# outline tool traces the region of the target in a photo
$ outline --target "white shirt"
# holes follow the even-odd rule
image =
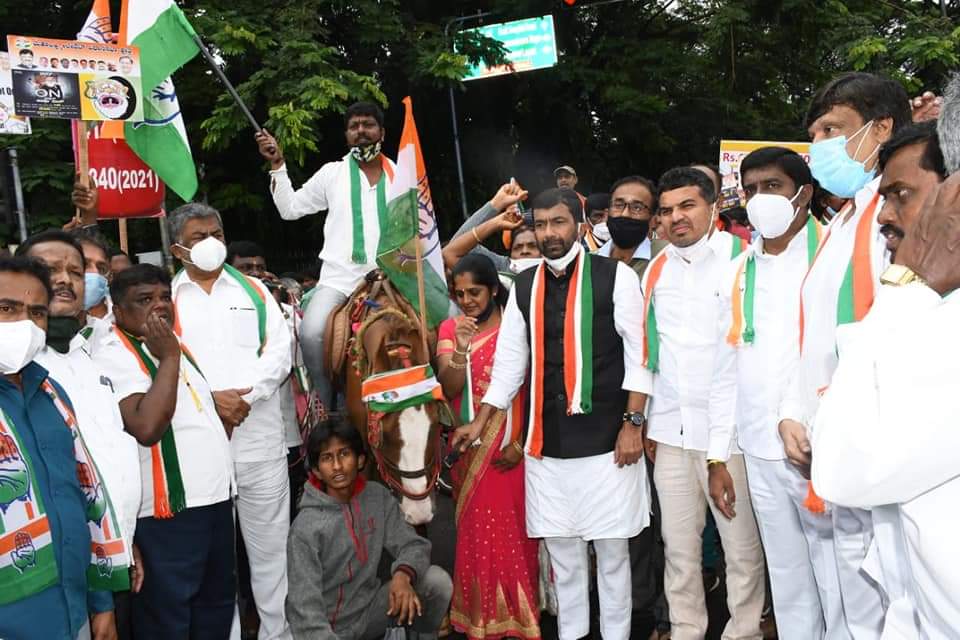
[[[376,268],[376,253],[380,235],[377,207],[377,185],[368,183],[364,171],[360,171],[360,186],[365,248],[367,259],[364,264],[355,264],[352,260],[353,238],[353,213],[351,195],[350,169],[347,154],[339,161],[325,163],[298,191],[293,189],[285,165],[271,172],[271,190],[274,202],[282,218],[286,220],[294,220],[324,210],[328,211],[323,229],[324,243],[319,255],[323,263],[318,285],[333,288],[348,296],[353,292],[368,272]],[[389,176],[385,170],[381,179],[386,179],[389,194]]]
[[[822,398],[813,431],[812,478],[816,492],[835,504],[872,509],[883,585],[892,601],[886,620],[887,627],[913,628],[911,609],[919,615],[920,631],[895,637],[953,638],[960,626],[960,551],[956,544],[956,533],[960,526],[960,465],[956,462],[960,444],[960,335],[960,294],[954,293],[943,299],[924,285],[915,284],[899,287],[881,286],[871,311],[862,322],[842,327],[838,332],[840,359],[830,387]]]
[[[302,443],[297,414],[293,383],[294,376],[291,374],[283,383],[279,389],[281,412],[284,428],[284,440],[286,448],[299,447]],[[291,336],[292,363],[294,367],[303,366],[302,353],[299,347],[297,337],[301,320],[297,309],[290,305],[281,303],[281,308]]]
[[[798,342],[799,290],[809,265],[808,228],[805,224],[780,255],[765,254],[763,248],[763,238],[758,236],[740,258],[730,261],[722,277],[718,292],[719,310],[716,339],[717,345],[709,403],[710,432],[707,459],[728,460],[734,440],[744,453],[767,460],[781,460],[785,457],[782,440],[779,435],[777,416],[783,393],[799,354]],[[743,343],[738,335],[738,346],[731,346],[727,340],[732,320],[732,287],[737,286],[743,300],[745,281],[745,261],[752,256],[756,259],[753,313],[755,335],[753,343]]]
[[[234,462],[254,462],[272,460],[287,456],[278,390],[291,371],[290,333],[279,307],[273,297],[262,283],[254,278],[247,279],[263,293],[266,310],[266,344],[261,356],[256,355],[260,345],[257,314],[248,292],[232,277],[222,270],[209,295],[198,285],[192,281],[184,269],[173,279],[172,291],[184,344],[190,349],[211,388],[215,391],[252,387],[252,391],[243,397],[251,406],[249,416],[233,431],[231,442]]]
[[[660,443],[682,448],[706,452],[708,448],[709,415],[708,411],[715,355],[717,348],[716,334],[719,312],[717,293],[721,274],[725,272],[731,260],[734,237],[728,233],[716,230],[705,243],[686,261],[672,244],[665,249],[667,258],[652,294],[659,336],[659,370],[653,377],[653,397],[648,409],[648,437]],[[633,325],[645,326],[642,310]]]
[[[132,543],[141,501],[140,467],[136,440],[125,431],[118,404],[121,397],[116,394],[116,383],[109,373],[92,360],[86,349],[86,340],[79,333],[71,341],[67,354],[62,354],[46,346],[34,360],[47,369],[51,377],[63,387],[72,403],[80,431],[107,488],[128,549]]]
[[[207,382],[186,357],[181,356],[175,412],[171,421],[184,488],[187,508],[205,506],[231,499],[235,485],[230,448],[223,425],[219,417]],[[130,352],[112,330],[100,346],[95,357],[97,364],[110,374],[114,382],[117,397],[121,399],[148,392],[154,380],[141,368],[139,360]],[[137,444],[139,469],[142,480],[142,500],[138,517],[152,517],[154,513],[154,498],[151,448]],[[153,358],[145,344],[144,351]]]
[[[500,409],[509,407],[515,395],[523,385],[529,363],[530,353],[527,325],[516,301],[516,287],[511,292],[501,320],[490,384],[482,401]],[[651,389],[651,374],[643,365],[643,348],[640,334],[636,326],[636,319],[642,315],[643,302],[636,273],[622,263],[617,264],[613,293],[615,329],[623,340],[624,354],[624,378],[621,389],[648,394]]]
[[[857,227],[877,189],[882,178],[878,177],[857,193],[854,200],[856,209],[850,219],[845,221],[846,211],[839,213],[831,222],[818,256],[805,278],[801,293],[804,326],[802,351],[792,374],[779,410],[779,419],[792,419],[808,426],[812,425],[819,400],[819,393],[827,386],[837,365],[836,342],[838,297],[853,251]],[[871,255],[873,273],[878,282],[879,276],[890,261],[884,237],[879,232],[880,226],[876,219],[883,205],[882,196],[873,211],[872,234],[874,239]]]
[[[652,247],[650,239],[645,237],[643,241],[637,246],[632,257],[633,260],[640,259],[645,259],[649,260],[651,257],[651,247]],[[600,247],[595,253],[598,255],[606,257],[610,257],[614,244],[612,240],[609,240]]]

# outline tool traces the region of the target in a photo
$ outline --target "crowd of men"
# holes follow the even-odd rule
[[[519,389],[527,387],[520,451],[525,455],[527,536],[545,541],[561,639],[572,640],[591,633],[590,584],[596,580],[600,636],[613,640],[666,631],[676,640],[704,638],[708,625],[704,576],[713,568],[725,579],[729,617],[723,638],[760,638],[768,585],[780,639],[960,638],[960,565],[953,543],[960,492],[953,455],[956,384],[960,225],[960,86],[960,80],[913,105],[898,82],[861,72],[837,77],[814,95],[806,117],[811,163],[784,147],[763,147],[746,156],[739,169],[746,209],[721,211],[722,178],[714,167],[700,163],[668,169],[656,180],[626,175],[604,193],[581,196],[573,166],[556,169],[557,186],[529,199],[513,180],[461,228],[443,251],[449,268],[471,252],[489,256],[510,286],[488,388],[477,415],[450,434],[450,448],[468,448],[496,412],[509,409]],[[264,639],[375,638],[405,626],[424,635],[441,631],[453,588],[447,572],[431,564],[431,545],[404,520],[390,491],[358,480],[367,448],[355,430],[336,417],[302,425],[307,390],[328,408],[338,400],[323,363],[326,320],[374,268],[385,187],[395,170],[383,153],[383,113],[370,103],[357,103],[344,114],[347,154],[294,189],[279,144],[266,131],[256,135],[276,207],[284,221],[326,211],[319,275],[278,278],[267,270],[265,252],[254,242],[234,240],[216,208],[191,202],[169,214],[170,250],[183,267],[176,275],[109,249],[95,231],[96,188],[75,187],[74,201],[89,215],[72,229],[37,232],[0,264],[0,639],[239,638],[244,628]],[[490,248],[500,231],[511,246],[503,256]]]

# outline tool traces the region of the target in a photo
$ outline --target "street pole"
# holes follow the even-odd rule
[[[453,84],[449,84],[448,91],[451,114],[454,143],[456,164],[458,176],[462,214],[464,219],[469,218],[469,211],[467,201],[459,135],[458,117],[457,117]],[[475,14],[452,19],[445,25],[444,34],[445,39],[449,38],[449,31],[452,26],[473,19],[478,19],[492,14],[495,12],[481,12],[479,11]]]
[[[15,204],[18,222],[20,239],[21,243],[25,241],[28,237],[24,202],[18,164],[18,158],[16,148],[9,148],[8,151],[11,166],[13,181],[15,200]]]

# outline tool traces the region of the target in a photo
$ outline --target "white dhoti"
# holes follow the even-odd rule
[[[589,567],[587,543],[593,541],[596,555],[601,632],[605,640],[628,639],[630,634],[631,610],[631,581],[628,540],[649,525],[650,509],[648,480],[642,463],[620,468],[613,462],[613,451],[596,456],[566,459],[526,457],[526,517],[528,536],[535,538],[544,538],[551,557],[551,565],[556,578],[559,636],[561,640],[573,640],[589,634]]]
[[[856,640],[880,638],[883,631],[885,604],[880,586],[862,569],[873,539],[873,529],[870,511],[834,506],[832,512],[834,531],[834,548],[840,586],[844,616],[850,633]]]

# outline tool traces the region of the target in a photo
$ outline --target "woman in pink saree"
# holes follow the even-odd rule
[[[510,416],[500,414],[486,426],[477,443],[461,456],[452,470],[456,508],[457,539],[451,619],[454,628],[471,639],[519,638],[529,640],[540,639],[538,597],[538,542],[526,536],[522,442],[522,392]],[[440,325],[437,353],[438,377],[445,393],[465,423],[472,419],[489,385],[503,305],[507,297],[492,262],[484,255],[468,254],[453,269],[453,289],[464,316],[449,319]]]

